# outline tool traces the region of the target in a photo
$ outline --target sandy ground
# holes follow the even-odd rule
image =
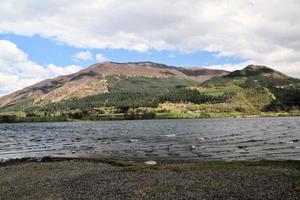
[[[270,199],[274,200],[279,199],[285,200],[292,199],[300,199],[300,161],[295,161],[273,162],[268,161],[251,163],[247,162],[234,162],[230,163],[218,162],[194,163],[175,163],[164,164],[160,163],[154,166],[147,166],[140,162],[117,161],[107,160],[64,159],[54,160],[50,159],[43,162],[37,162],[19,161],[0,165],[0,199],[65,199],[165,199],[235,199],[239,200],[246,199]]]

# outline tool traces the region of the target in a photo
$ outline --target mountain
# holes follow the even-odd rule
[[[261,76],[275,78],[280,78],[284,79],[288,78],[288,76],[278,71],[272,69],[268,67],[259,65],[248,65],[247,67],[241,70],[237,70],[228,74],[228,77],[246,77],[257,76],[255,75]]]
[[[250,65],[243,69],[234,71],[222,77],[215,77],[207,81],[203,85],[203,87],[222,88],[223,91],[229,91],[234,93],[231,103],[242,105],[239,109],[240,109],[244,112],[256,113],[262,111],[282,111],[299,110],[300,104],[300,79],[290,77],[280,72],[265,66],[255,65]]]
[[[240,85],[245,85],[242,87],[253,87],[251,88],[260,87],[267,87],[284,88],[293,86],[298,86],[300,79],[290,77],[280,72],[268,67],[259,65],[248,65],[248,66],[241,70],[237,70],[220,77],[214,77],[204,83],[204,85],[212,84],[215,85],[226,85],[226,83],[239,82],[240,82]]]
[[[213,70],[202,68],[181,68],[150,62],[134,62],[125,63],[105,62],[93,65],[76,73],[70,75],[57,77],[57,78],[46,80],[6,96],[0,98],[0,108],[5,108],[22,105],[32,104],[43,105],[51,103],[54,103],[74,98],[80,98],[102,94],[109,93],[112,86],[121,80],[125,79],[141,77],[151,79],[160,79],[165,80],[164,82],[170,81],[172,79],[174,83],[179,85],[183,83],[189,81],[189,84],[194,85],[210,79],[211,78],[219,76],[227,75],[229,72],[222,70]],[[136,84],[141,84],[141,82],[137,82]]]
[[[99,120],[109,116],[108,119],[164,118],[183,118],[230,117],[256,115],[263,113],[300,113],[300,79],[290,77],[269,67],[257,65],[250,65],[241,70],[230,72],[226,71],[201,68],[187,68],[170,66],[151,62],[119,63],[106,62],[95,64],[76,73],[47,80],[0,98],[0,122],[15,121],[18,114],[19,121],[38,121],[80,119],[91,120]]]

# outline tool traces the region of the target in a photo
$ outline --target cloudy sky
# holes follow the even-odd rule
[[[266,65],[296,77],[300,77],[300,0],[294,0],[152,0],[49,0],[45,1],[37,0],[1,0],[0,5],[0,96],[4,95],[44,79],[75,72],[95,62],[112,61],[118,62],[137,61],[151,61],[180,66],[202,66],[232,70],[239,69],[251,63]]]

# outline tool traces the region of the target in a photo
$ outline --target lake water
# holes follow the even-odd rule
[[[287,159],[300,160],[300,117],[294,117],[292,118],[262,118],[240,119],[215,119],[193,120],[158,120],[124,121],[83,122],[69,123],[35,123],[13,124],[0,124],[0,159],[3,160],[12,158],[31,157],[54,156],[105,156],[121,158],[173,159],[182,160],[186,159],[193,160],[249,160],[272,159]]]

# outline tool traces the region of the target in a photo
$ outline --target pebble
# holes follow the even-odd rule
[[[149,165],[156,165],[159,164],[155,161],[145,161],[144,164]]]
[[[191,151],[196,149],[196,146],[195,145],[191,145],[189,148]]]

